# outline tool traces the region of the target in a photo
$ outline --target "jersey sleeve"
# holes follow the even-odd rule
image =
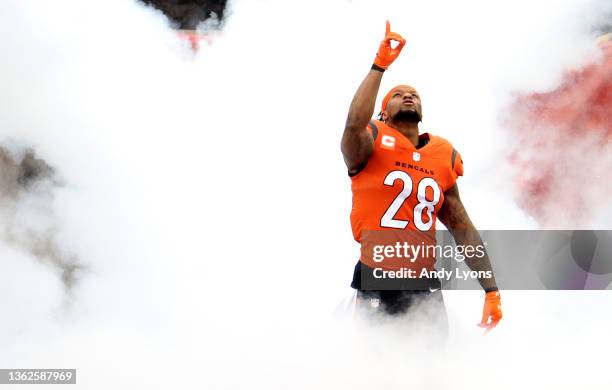
[[[372,136],[374,141],[376,141],[378,134],[378,127],[374,121],[370,121],[367,126],[368,133],[369,132]]]
[[[452,152],[451,161],[451,166],[453,174],[455,181],[459,176],[463,176],[464,171],[463,162],[460,154],[453,148]]]

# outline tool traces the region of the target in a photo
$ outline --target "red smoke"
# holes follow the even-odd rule
[[[196,30],[178,30],[177,34],[180,39],[184,40],[189,42],[191,47],[194,52],[197,52],[199,49],[202,41],[207,42],[205,43],[212,44],[212,35],[204,32],[200,32]]]
[[[515,197],[519,205],[545,227],[577,226],[587,223],[597,208],[604,207],[610,198],[609,192],[612,188],[612,154],[612,40],[601,44],[603,56],[582,69],[570,71],[564,76],[562,84],[552,92],[517,96],[511,105],[509,123],[515,142],[509,159],[514,169]]]

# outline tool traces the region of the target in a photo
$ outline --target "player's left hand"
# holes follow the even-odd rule
[[[502,317],[501,303],[500,299],[500,295],[499,291],[491,291],[485,294],[485,301],[484,305],[482,318],[481,322],[479,326],[486,329],[486,333],[492,329],[498,324]]]

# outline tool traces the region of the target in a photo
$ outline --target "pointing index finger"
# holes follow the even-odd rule
[[[388,35],[390,32],[390,24],[388,20],[386,22],[386,31],[385,35]]]

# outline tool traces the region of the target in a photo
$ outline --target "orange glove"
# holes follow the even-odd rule
[[[381,43],[378,50],[374,63],[378,67],[386,70],[391,63],[398,57],[406,41],[402,36],[396,33],[390,31],[390,24],[388,20],[386,23],[386,30],[385,37]],[[394,48],[391,47],[391,40],[399,42],[399,44]]]
[[[486,293],[485,297],[485,301],[484,305],[482,318],[481,322],[479,326],[486,329],[485,333],[489,331],[495,327],[502,318],[502,313],[501,306],[500,295],[499,291],[491,291]],[[491,320],[489,323],[489,317]]]

